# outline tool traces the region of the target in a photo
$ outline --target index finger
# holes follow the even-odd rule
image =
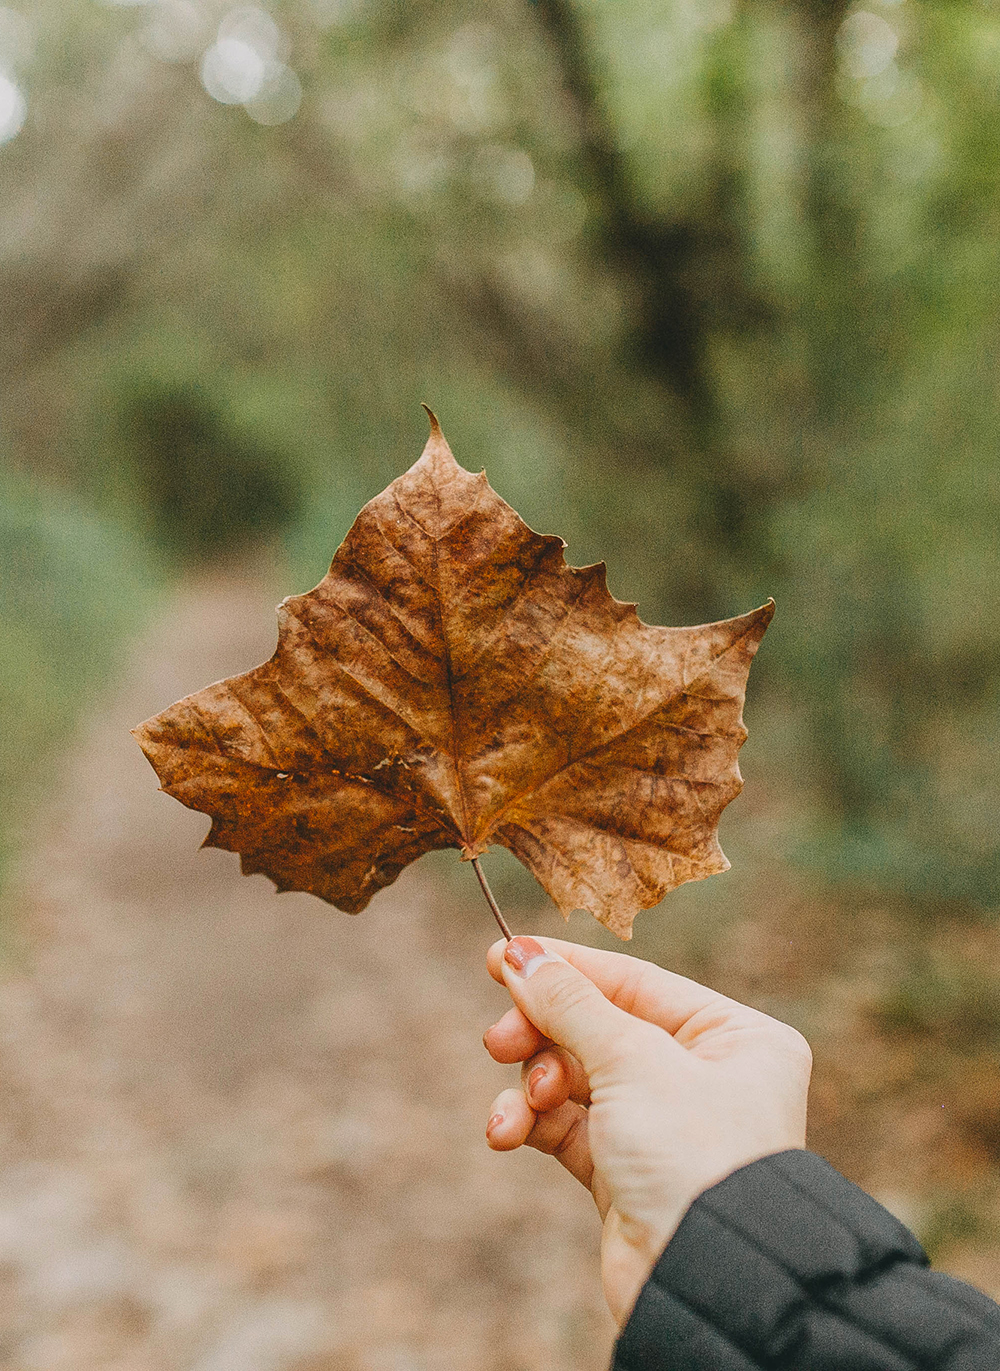
[[[591,980],[613,1004],[636,1017],[658,1026],[675,1035],[695,1014],[711,1005],[746,1012],[746,1007],[690,979],[630,955],[582,946],[560,939],[540,937],[536,940],[569,962]],[[501,938],[491,946],[487,955],[487,964],[490,975],[501,984],[505,984],[501,966],[506,941]]]

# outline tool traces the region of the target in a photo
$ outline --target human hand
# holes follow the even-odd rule
[[[623,1326],[641,1289],[688,1208],[702,1192],[745,1164],[767,1155],[805,1145],[806,1100],[811,1063],[810,1047],[795,1029],[687,979],[636,958],[549,939],[518,938],[493,944],[488,955],[489,974],[507,987],[515,1004],[483,1037],[489,1054],[500,1063],[522,1062],[522,1087],[501,1092],[491,1109],[486,1138],[492,1149],[505,1152],[526,1144],[554,1156],[591,1191],[603,1222],[601,1258],[604,1293],[615,1320]]]

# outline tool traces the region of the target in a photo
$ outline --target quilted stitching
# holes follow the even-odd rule
[[[697,1200],[685,1217],[675,1239],[661,1257],[618,1344],[612,1371],[845,1371],[993,1371],[1000,1365],[1000,1311],[983,1295],[926,1269],[926,1257],[915,1238],[872,1200],[813,1154],[797,1152],[762,1159],[741,1170]],[[803,1226],[815,1233],[818,1244],[834,1228],[851,1240],[845,1247],[839,1238],[833,1250],[841,1253],[821,1279],[805,1277],[792,1263]],[[718,1307],[692,1297],[693,1269],[678,1265],[698,1249],[716,1270],[732,1272],[732,1282],[718,1294]],[[745,1322],[759,1328],[739,1328],[739,1299],[751,1299],[759,1286],[757,1305],[745,1306]],[[766,1201],[759,1185],[762,1170],[769,1171]],[[754,1201],[759,1207],[741,1223],[739,1213]],[[773,1325],[761,1323],[774,1304]],[[986,1337],[993,1348],[981,1362]],[[899,1335],[909,1334],[910,1346],[900,1344]],[[765,1245],[768,1228],[775,1240]],[[774,1274],[768,1290],[766,1272]]]

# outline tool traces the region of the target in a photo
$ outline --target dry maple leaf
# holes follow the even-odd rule
[[[562,539],[533,533],[485,480],[459,467],[432,414],[430,439],[415,465],[363,508],[319,586],[278,606],[279,642],[272,659],[253,670],[210,686],[178,702],[133,731],[168,794],[213,818],[206,845],[240,852],[244,874],[263,872],[282,890],[306,890],[354,914],[411,862],[430,850],[456,847],[467,860],[500,843],[523,862],[565,914],[583,907],[625,939],[636,915],[679,885],[729,868],[716,837],[720,813],[743,786],[736,755],[746,736],[741,714],[749,665],[773,613],[773,602],[739,618],[691,628],[650,627],[607,592],[604,563],[578,569],[565,565]]]

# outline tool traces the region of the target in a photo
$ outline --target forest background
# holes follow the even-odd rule
[[[0,812],[5,870],[14,874],[40,808],[61,786],[60,758],[139,635],[180,586],[252,563],[283,594],[315,584],[360,505],[414,460],[424,440],[423,399],[437,411],[460,462],[480,469],[536,530],[563,534],[572,564],[606,559],[611,590],[653,623],[691,623],[743,612],[774,595],[779,610],[751,674],[743,768],[749,785],[722,825],[732,873],[678,893],[639,920],[634,948],[793,1020],[817,1046],[813,1144],[898,1209],[945,1264],[1000,1292],[1000,959],[996,779],[1000,762],[1000,577],[997,556],[1000,294],[1000,4],[976,0],[628,0],[294,0],[265,9],[192,0],[34,0],[29,12],[0,7],[0,540]],[[496,885],[523,923],[559,933],[528,878],[498,859]],[[431,875],[450,891],[465,873],[431,861]]]

